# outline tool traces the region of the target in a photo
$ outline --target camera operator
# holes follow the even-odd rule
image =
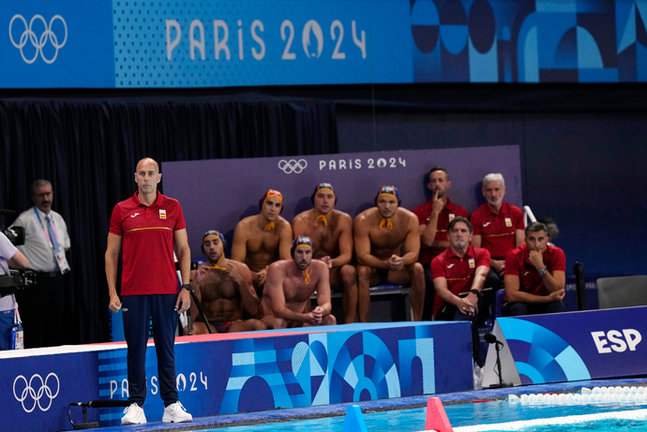
[[[30,262],[30,268],[36,272],[36,283],[34,287],[16,293],[24,328],[26,348],[62,345],[65,341],[65,324],[67,304],[66,300],[68,280],[67,273],[70,269],[65,255],[71,244],[65,221],[60,214],[51,209],[54,196],[51,181],[39,179],[33,182],[30,189],[31,197],[35,205],[21,213],[10,227],[23,226],[25,234],[25,244],[18,247]]]
[[[14,323],[14,312],[17,307],[17,303],[13,294],[8,294],[0,297],[0,350],[6,350],[10,348],[11,329]],[[9,265],[13,268],[28,268],[29,262],[25,256],[11,243],[4,233],[0,232],[0,277],[3,275],[9,275]]]

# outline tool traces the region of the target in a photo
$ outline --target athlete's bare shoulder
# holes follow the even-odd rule
[[[371,207],[359,213],[355,218],[355,222],[369,223],[377,221],[378,219],[377,217],[379,213],[377,207]]]
[[[296,215],[293,219],[293,224],[296,223],[301,223],[314,220],[314,209],[308,209]]]
[[[236,227],[235,232],[242,232],[246,233],[251,231],[258,217],[258,215],[251,215],[242,219],[237,223]]]
[[[348,213],[338,210],[335,209],[331,212],[336,219],[337,219],[338,223],[347,224],[353,223],[352,222],[352,218]]]

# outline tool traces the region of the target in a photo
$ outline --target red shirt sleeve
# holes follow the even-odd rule
[[[479,218],[478,210],[471,214],[470,221],[473,226],[473,234],[476,235],[481,235],[481,221]]]
[[[516,253],[517,249],[513,249],[515,250],[510,251],[506,254],[505,263],[505,275],[515,275],[519,276],[520,272]]]
[[[525,227],[523,217],[523,213],[519,208],[515,207],[513,207],[515,215],[515,219],[514,224],[516,230],[525,230]]]
[[[123,233],[121,223],[121,211],[118,203],[114,208],[111,216],[110,223],[109,232],[122,237]]]
[[[482,248],[477,248],[478,253],[477,258],[476,267],[483,266],[487,266],[485,267],[490,268],[490,260],[491,256],[490,252],[486,249]]]
[[[555,247],[555,252],[552,257],[551,261],[549,264],[549,268],[553,271],[557,270],[558,271],[565,271],[566,267],[566,261],[565,254],[561,248]]]
[[[176,224],[174,230],[175,231],[181,230],[186,228],[186,225],[185,220],[183,216],[183,212],[180,204],[176,200],[177,206],[177,217]]]
[[[443,261],[441,255],[437,255],[439,256],[434,257],[430,264],[432,277],[432,280],[439,277],[446,277],[443,267]]]
[[[427,217],[423,214],[425,205],[424,204],[419,206],[418,206],[413,209],[413,213],[417,216],[419,225],[426,225],[427,223]]]

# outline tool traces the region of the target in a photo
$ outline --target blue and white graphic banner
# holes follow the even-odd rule
[[[386,0],[357,1],[341,0],[314,1],[292,0],[269,1],[261,0],[240,0],[235,2],[180,2],[161,10],[142,7],[136,2],[118,10],[115,18],[121,25],[115,24],[116,83],[118,87],[146,86],[177,87],[200,86],[227,86],[269,84],[277,85],[337,83],[392,82],[412,82],[411,53],[401,49],[400,42],[409,39],[409,15],[406,3]],[[135,47],[132,42],[132,35],[137,35]],[[388,14],[374,12],[390,10]],[[152,30],[138,31],[139,27]]]
[[[522,384],[532,384],[643,375],[647,372],[647,324],[644,319],[647,307],[625,308],[555,314],[500,318],[497,322],[505,342],[505,354],[510,353]],[[486,363],[490,363],[493,348],[489,350]]]
[[[0,41],[3,66],[0,70],[0,87],[73,87],[144,88],[440,82],[641,82],[647,80],[647,39],[645,35],[646,3],[629,0],[602,0],[580,1],[537,0],[529,2],[486,0],[205,0],[152,1],[7,0],[0,13],[0,28],[6,28]]]
[[[176,344],[177,372],[176,386],[181,402],[195,417],[264,410],[322,405],[467,390],[472,386],[471,348],[468,323],[463,322],[413,323],[412,322],[359,324],[301,329],[212,336],[221,339],[202,342]],[[98,356],[101,373],[99,387],[100,399],[124,399],[128,396],[126,349],[113,352],[101,352]],[[148,420],[158,420],[162,417],[163,404],[160,399],[155,348],[149,345],[146,358],[147,396],[144,406]],[[103,413],[100,419],[102,425],[118,424],[122,414],[120,410]]]
[[[196,417],[294,407],[300,407],[469,390],[472,385],[471,343],[469,325],[464,322],[403,322],[359,324],[273,331],[204,335],[179,338],[176,344],[176,388],[183,405]],[[101,426],[120,425],[123,407],[89,409],[85,420],[79,402],[96,401],[127,401],[129,394],[127,374],[127,349],[125,344],[102,344],[91,346],[0,352],[0,404],[2,411],[0,430],[6,432],[71,430],[73,426],[98,420]],[[146,400],[144,407],[148,421],[161,421],[163,412],[155,349],[151,340],[146,352]]]

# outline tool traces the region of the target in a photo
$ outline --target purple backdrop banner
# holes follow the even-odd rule
[[[278,189],[284,196],[283,217],[290,221],[296,214],[311,207],[310,197],[317,183],[326,181],[332,183],[338,199],[337,208],[353,216],[372,205],[377,191],[383,184],[393,184],[399,188],[403,207],[411,209],[429,199],[425,178],[426,173],[432,166],[442,166],[449,171],[452,184],[449,194],[451,201],[464,206],[470,214],[484,201],[480,192],[482,176],[490,172],[502,172],[506,181],[506,201],[520,207],[522,203],[521,174],[519,148],[515,146],[469,147],[468,148],[332,154],[325,155],[167,162],[162,163],[164,193],[179,200],[182,205],[194,259],[201,256],[200,248],[201,236],[207,229],[217,229],[224,233],[227,240],[231,243],[234,228],[241,218],[258,212],[258,202],[268,188]]]

